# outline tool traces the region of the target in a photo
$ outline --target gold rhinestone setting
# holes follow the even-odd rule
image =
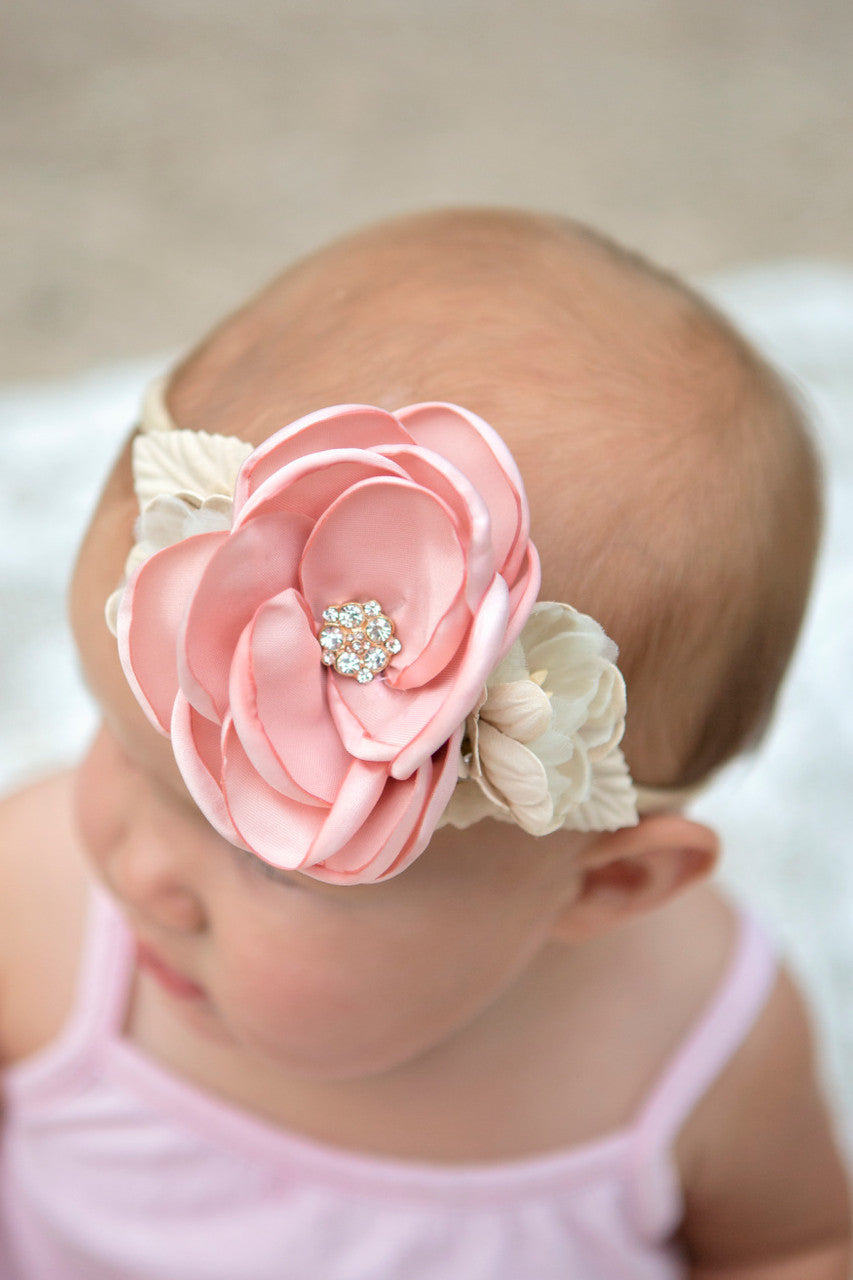
[[[384,670],[393,656],[400,652],[402,646],[395,634],[394,623],[383,611],[377,600],[370,600],[361,603],[353,601],[327,607],[323,612],[323,625],[318,633],[323,663],[335,669],[341,675],[356,679],[360,683],[369,683]]]

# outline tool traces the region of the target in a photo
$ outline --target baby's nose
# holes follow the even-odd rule
[[[105,869],[108,882],[115,893],[136,915],[165,929],[183,932],[199,932],[205,927],[206,915],[203,900],[176,851],[152,841],[145,841],[130,837],[115,850]]]

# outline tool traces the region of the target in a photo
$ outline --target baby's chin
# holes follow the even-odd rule
[[[188,1007],[187,1013],[197,1019],[201,1030],[201,1020],[206,1020],[211,1038],[257,1056],[278,1072],[312,1084],[344,1085],[373,1080],[412,1070],[450,1040],[458,1028],[456,1024],[439,1028],[411,1026],[411,1010],[400,1011],[402,1026],[390,1025],[385,1031],[368,1036],[364,1035],[355,1021],[353,1025],[338,1020],[337,1033],[330,1037],[325,1028],[315,1042],[298,1028],[294,1035],[287,1035],[287,1028],[280,1028],[277,1037],[268,1033],[255,1038],[250,1030],[228,1024],[226,1017],[214,1004],[206,1008],[199,1002],[198,1007]]]

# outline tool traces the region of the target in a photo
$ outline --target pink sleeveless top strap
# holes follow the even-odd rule
[[[125,1014],[133,953],[133,942],[115,905],[100,885],[94,885],[89,896],[82,954],[70,1014],[57,1038],[42,1050],[8,1069],[4,1075],[4,1087],[9,1094],[17,1094],[19,1077],[28,1099],[42,1100],[60,1094],[83,1076],[89,1074],[101,1056],[104,1046],[120,1035]]]
[[[671,1152],[676,1136],[695,1106],[725,1068],[756,1023],[776,982],[779,961],[769,936],[755,917],[741,909],[739,934],[728,972],[701,1016],[666,1067],[642,1107],[633,1128],[632,1160],[636,1175],[631,1182],[634,1196],[633,1215],[640,1230],[649,1237],[657,1237],[676,1226],[683,1213],[683,1200]]]

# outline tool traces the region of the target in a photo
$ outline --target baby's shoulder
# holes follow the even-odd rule
[[[53,1038],[67,1015],[71,1002],[84,926],[89,875],[76,833],[73,817],[73,774],[65,772],[41,780],[0,800],[0,1061],[8,1064],[36,1051]]]
[[[741,1044],[694,1109],[678,1136],[675,1151],[687,1209],[683,1231],[694,1260],[720,1267],[741,1265],[747,1259],[844,1245],[850,1236],[849,1191],[823,1090],[812,1019],[805,1000],[787,967],[781,964],[755,1020]]]

